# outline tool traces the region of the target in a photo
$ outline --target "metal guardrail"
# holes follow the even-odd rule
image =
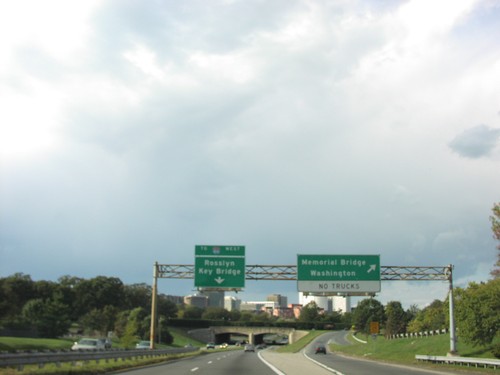
[[[179,348],[144,350],[109,350],[87,351],[57,352],[29,352],[0,354],[0,367],[15,367],[19,370],[23,370],[24,366],[29,365],[38,365],[42,368],[45,364],[52,363],[59,365],[64,362],[95,361],[98,363],[102,360],[106,361],[131,358],[138,358],[164,356],[164,355],[186,353],[200,350],[194,346],[193,348]]]
[[[500,360],[494,359],[477,358],[465,357],[441,356],[420,355],[416,355],[415,358],[420,361],[424,361],[428,362],[448,364],[465,365],[469,367],[482,367],[487,368],[491,367],[495,369],[500,368]]]

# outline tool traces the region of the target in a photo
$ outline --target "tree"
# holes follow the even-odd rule
[[[69,309],[63,304],[58,301],[43,299],[32,299],[25,304],[22,311],[22,315],[26,321],[37,330],[38,334],[42,337],[49,338],[55,338],[62,335],[67,332],[71,324],[69,316]]]
[[[495,203],[492,210],[493,214],[490,218],[492,225],[493,236],[496,240],[500,241],[500,203]],[[494,279],[500,278],[500,243],[497,247],[498,252],[497,255],[497,260],[495,264],[495,268],[490,272]]]
[[[203,312],[202,317],[202,319],[213,320],[229,320],[230,316],[230,312],[225,309],[220,307],[209,307]]]
[[[194,306],[186,306],[186,307],[183,312],[183,318],[186,319],[201,319],[204,309]]]
[[[378,322],[382,325],[385,320],[385,314],[383,305],[377,300],[372,298],[368,298],[370,299],[365,299],[359,302],[356,308],[353,313],[353,323],[357,329],[363,332],[368,333],[370,332],[370,322]]]
[[[314,301],[310,301],[307,305],[303,306],[298,320],[302,322],[313,322],[317,321],[320,317],[319,311],[320,309]]]
[[[130,311],[126,317],[126,322],[121,338],[123,345],[128,348],[133,346],[134,342],[141,338],[145,337],[145,333],[148,329],[147,321],[146,323],[144,318],[147,318],[147,314],[145,310],[139,307]],[[122,314],[120,318],[123,320],[125,314]]]
[[[485,283],[470,283],[467,289],[463,289],[457,288],[455,303],[456,303],[455,314],[457,321],[457,326],[465,342],[483,345],[491,343],[498,333],[500,329],[500,277]]]
[[[94,309],[102,309],[108,305],[112,305],[118,308],[123,308],[125,304],[125,299],[124,286],[119,278],[99,276],[89,280],[84,280],[75,285],[75,291],[76,297],[75,304],[75,308],[83,315]]]
[[[34,288],[34,283],[29,275],[25,275],[22,273],[16,273],[6,278],[0,279],[0,318],[4,321],[14,321],[19,319],[23,307],[28,301],[37,297]]]
[[[406,318],[406,314],[402,307],[401,303],[397,301],[391,301],[386,304],[385,310],[385,314],[386,318],[385,331],[386,336],[402,333],[406,332],[406,325],[407,323]]]
[[[101,309],[94,309],[92,310],[81,318],[80,321],[85,331],[92,333],[93,331],[97,331],[101,336],[106,336],[108,331],[113,331],[118,311],[116,307],[108,305]]]
[[[426,307],[422,310],[418,312],[415,318],[408,325],[408,332],[419,332],[431,330],[439,330],[445,328],[448,324],[448,315],[446,310],[447,306],[444,302],[436,299],[430,305]]]

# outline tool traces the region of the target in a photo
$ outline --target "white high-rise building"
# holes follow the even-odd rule
[[[351,312],[351,305],[350,296],[316,296],[310,295],[306,296],[301,292],[299,292],[299,303],[304,306],[313,301],[315,302],[318,307],[322,309],[326,312],[339,311],[339,309],[342,313]]]

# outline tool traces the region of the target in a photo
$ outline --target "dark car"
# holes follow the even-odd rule
[[[207,342],[206,348],[209,349],[215,349],[215,343],[213,342],[209,342],[208,344]]]
[[[326,354],[326,349],[325,345],[321,344],[317,344],[315,347],[315,354],[321,353]]]
[[[245,344],[244,351],[247,352],[255,352],[255,346],[251,344],[247,344],[246,346]]]

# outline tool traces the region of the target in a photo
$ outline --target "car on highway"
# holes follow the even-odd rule
[[[143,340],[143,341],[138,342],[135,347],[136,349],[143,350],[150,349],[150,341]]]
[[[246,344],[244,348],[244,352],[255,352],[255,346],[251,344]]]
[[[326,354],[326,348],[324,344],[320,343],[315,346],[315,354],[321,353]]]
[[[99,339],[87,338],[83,338],[76,342],[72,345],[71,350],[75,351],[80,350],[102,350],[106,349],[105,344],[105,342]]]
[[[215,349],[215,344],[214,342],[210,342],[206,344],[206,349]]]

